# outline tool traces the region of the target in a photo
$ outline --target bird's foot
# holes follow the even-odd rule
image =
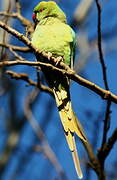
[[[56,64],[55,62],[56,67],[62,60],[63,62],[63,58],[60,56],[56,58]]]
[[[46,53],[48,54],[48,58],[50,61],[51,56],[52,58],[52,53],[50,52]]]

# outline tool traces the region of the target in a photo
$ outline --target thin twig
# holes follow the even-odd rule
[[[117,128],[116,128],[113,133],[111,137],[109,138],[107,143],[104,144],[103,149],[101,149],[103,148],[99,149],[97,156],[98,154],[98,158],[102,161],[102,164],[104,164],[104,161],[107,157],[111,151],[113,147],[117,140]]]
[[[11,7],[11,0],[9,0],[7,9],[6,13],[10,13]],[[6,39],[7,31],[4,31],[3,33],[3,37],[2,42],[5,44]],[[3,22],[7,25],[9,20],[9,16],[8,15],[5,19],[5,22]],[[1,54],[0,53],[1,59],[4,53],[4,47],[2,47]]]
[[[110,127],[110,118],[111,110],[110,109],[111,105],[111,101],[108,101],[107,104],[105,117],[103,130],[103,134],[102,143],[101,147],[103,148],[104,145],[107,141],[107,134]]]
[[[95,0],[96,2],[98,13],[98,43],[99,57],[102,68],[103,78],[105,86],[105,89],[108,90],[109,90],[108,82],[107,79],[106,68],[105,64],[104,59],[102,48],[102,43],[101,28],[101,7],[98,1],[99,0]]]
[[[94,154],[91,146],[88,141],[86,142],[82,141],[83,144],[88,154],[89,160],[90,160],[89,164],[94,170],[99,178],[99,180],[105,180],[105,175],[103,169],[101,168],[99,160],[96,158]]]
[[[53,96],[53,91],[48,87],[44,85],[40,84],[40,86],[37,86],[39,85],[28,77],[28,74],[24,73],[18,73],[8,70],[5,72],[12,77],[10,78],[13,78],[17,80],[23,80],[29,84],[30,85],[34,86],[38,88],[43,92],[46,92]]]
[[[26,60],[24,58],[17,53],[10,47],[9,48],[10,52],[14,55],[15,58],[20,60],[22,61]]]
[[[105,64],[104,59],[102,48],[102,43],[101,28],[101,7],[98,0],[95,0],[98,12],[98,46],[100,61],[102,69],[103,77],[105,88],[107,90],[109,90],[109,87],[107,79],[107,75],[106,68]],[[111,101],[109,100],[107,101],[106,110],[104,122],[103,133],[102,143],[100,151],[101,153],[101,148],[103,151],[104,146],[107,141],[107,136],[110,125],[110,116],[111,110],[110,112],[111,105]],[[101,164],[103,162],[102,167],[104,170],[104,162],[105,161],[101,161],[101,157],[100,160]]]
[[[18,49],[19,50],[20,49],[21,51],[20,47],[9,45],[4,43],[0,43],[0,46],[4,47],[9,49],[9,51],[16,57],[14,58],[21,60],[22,61],[26,60],[25,59],[13,50],[16,49],[14,50]],[[23,48],[23,50],[24,50],[24,49]],[[26,51],[25,50],[25,52],[26,52]]]
[[[23,24],[21,25],[27,26],[29,26],[32,27],[30,26],[34,27],[33,23],[27,19],[17,12],[11,13],[9,13],[5,11],[1,11],[0,14],[2,16],[10,17],[15,18],[16,18]]]
[[[0,42],[0,46],[10,49],[8,48],[13,48],[11,49],[15,51],[26,52],[31,52],[31,49],[27,47],[16,46],[9,44],[5,44]]]

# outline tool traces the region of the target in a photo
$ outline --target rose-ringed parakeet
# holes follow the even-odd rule
[[[41,51],[43,51],[47,53],[52,53],[52,56],[56,57],[62,57],[62,58],[64,62],[65,63],[71,67],[73,63],[74,52],[75,46],[75,34],[71,27],[68,24],[67,26],[66,17],[64,13],[58,6],[54,1],[41,1],[34,9],[33,19],[35,23],[35,30],[32,36],[32,44]],[[59,74],[57,72],[49,70],[45,67],[45,69],[43,66],[42,70],[44,73],[47,81],[49,85],[52,89],[54,94],[60,117],[63,126],[64,132],[69,148],[72,153],[73,159],[78,176],[81,178],[83,177],[82,172],[80,166],[79,159],[77,153],[74,135],[74,133],[78,135],[83,141],[87,141],[81,126],[75,115],[74,111],[73,113],[70,97],[69,86],[70,80],[65,75]],[[44,63],[44,58],[40,57],[36,57],[38,61],[43,61]]]

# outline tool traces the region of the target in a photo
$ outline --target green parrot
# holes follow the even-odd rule
[[[66,19],[66,17],[64,13],[54,1],[42,1],[34,8],[34,12],[32,17],[35,23],[35,30],[32,36],[32,44],[42,52],[51,53],[53,57],[57,58],[62,57],[64,63],[72,67],[73,63],[74,54],[75,46],[75,34],[71,27],[67,24]],[[69,89],[70,80],[65,76],[54,71],[49,70],[45,67],[43,67],[42,70],[45,75],[47,81],[49,86],[52,88],[55,98],[58,109],[64,132],[69,148],[72,154],[73,159],[78,177],[81,179],[83,176],[81,170],[75,142],[74,134],[78,135],[82,140],[86,142],[87,141],[81,125],[72,109],[72,108]],[[37,56],[37,60],[40,61],[45,62],[44,58]]]

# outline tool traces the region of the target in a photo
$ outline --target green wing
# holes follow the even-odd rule
[[[73,40],[70,45],[71,51],[71,60],[70,67],[73,69],[74,62],[75,56],[76,42],[76,37],[75,33],[71,27],[71,31]]]

